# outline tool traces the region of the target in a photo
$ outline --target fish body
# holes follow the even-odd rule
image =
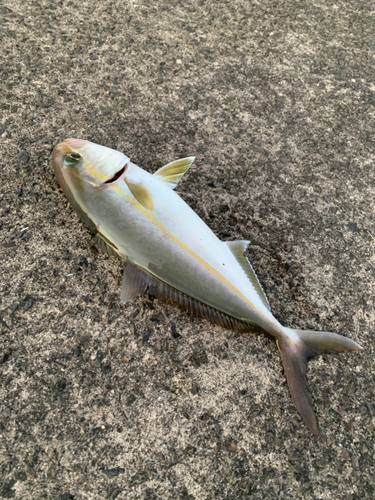
[[[248,241],[222,242],[186,203],[173,190],[194,159],[188,158],[176,161],[161,168],[153,175],[134,164],[123,153],[79,139],[68,139],[54,148],[53,165],[60,184],[71,203],[81,217],[97,235],[98,245],[107,253],[120,256],[126,261],[121,296],[123,301],[130,301],[148,289],[160,299],[176,303],[218,324],[242,331],[250,331],[255,327],[266,331],[274,337],[280,350],[286,376],[293,400],[305,424],[316,436],[321,437],[305,378],[307,360],[321,353],[361,349],[354,341],[332,333],[320,332],[304,332],[283,327],[272,314],[268,301],[249,262],[244,255]]]

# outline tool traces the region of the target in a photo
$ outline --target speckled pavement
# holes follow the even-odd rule
[[[0,4],[0,180],[0,499],[67,500],[234,500],[249,499],[358,500],[375,498],[374,286],[375,260],[374,199],[375,13],[373,1],[175,0],[32,1],[4,0]],[[302,424],[289,395],[275,342],[260,334],[243,335],[220,328],[147,297],[128,304],[120,304],[121,261],[99,254],[86,227],[80,222],[59,188],[49,163],[53,146],[67,137],[84,138],[125,152],[137,164],[151,172],[180,156],[196,155],[196,162],[179,186],[182,196],[222,240],[251,239],[247,253],[268,296],[275,316],[287,327],[336,331],[361,343],[366,350],[341,356],[343,363],[327,355],[310,363],[308,377],[325,443],[318,443]]]

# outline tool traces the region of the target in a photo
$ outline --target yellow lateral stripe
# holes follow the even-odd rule
[[[189,254],[196,258],[206,269],[210,271],[214,274],[220,279],[233,291],[243,298],[243,300],[247,303],[260,314],[264,316],[234,285],[223,276],[214,268],[202,259],[197,253],[192,250],[184,243],[172,234],[157,218],[154,214],[147,210],[134,199],[130,197],[122,190],[120,186],[114,184],[110,186],[117,192],[117,193],[126,198],[129,202],[133,204],[137,210],[141,212],[147,219],[160,229],[173,241],[182,248],[186,250]]]

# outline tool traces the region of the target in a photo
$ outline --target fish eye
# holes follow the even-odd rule
[[[63,156],[63,162],[67,165],[74,165],[78,163],[81,159],[81,155],[77,153],[69,153]]]

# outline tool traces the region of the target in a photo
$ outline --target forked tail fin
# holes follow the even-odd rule
[[[319,429],[317,419],[314,412],[312,398],[307,383],[306,374],[307,362],[311,359],[321,354],[335,354],[340,352],[356,350],[360,350],[363,348],[354,341],[350,339],[334,333],[296,330],[285,328],[287,336],[278,339],[277,343],[281,354],[285,374],[294,404],[304,423],[310,431],[320,439],[323,439]]]

